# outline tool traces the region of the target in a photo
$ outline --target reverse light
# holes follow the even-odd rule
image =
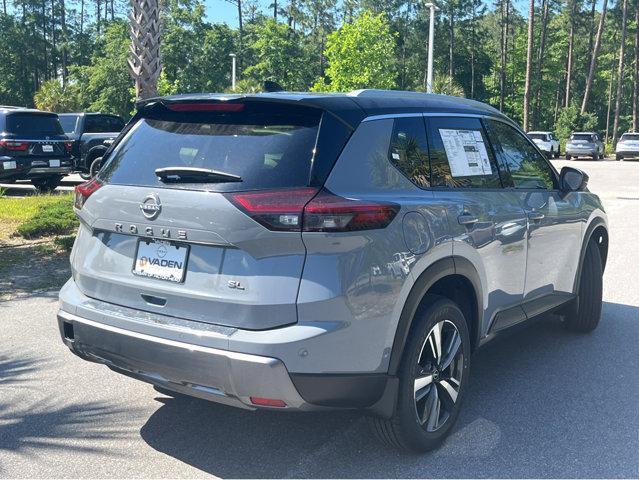
[[[337,232],[385,228],[394,218],[399,210],[399,205],[387,202],[378,202],[349,199],[335,195],[327,190],[321,190],[314,188],[299,188],[267,191],[234,193],[226,194],[227,198],[241,210],[268,229],[276,231]]]
[[[96,177],[75,187],[75,191],[74,206],[77,209],[81,209],[89,197],[103,185]]]
[[[235,112],[242,111],[246,105],[239,103],[175,103],[173,104],[167,104],[166,107],[170,110],[180,112]]]
[[[9,140],[0,140],[0,148],[3,148],[8,151],[25,151],[29,148],[29,143],[25,142]]]
[[[254,405],[271,407],[275,407],[282,408],[287,406],[283,400],[277,399],[272,399],[259,397],[255,397],[251,396],[250,400]]]

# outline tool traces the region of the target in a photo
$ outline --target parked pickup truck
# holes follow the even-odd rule
[[[91,165],[96,159],[101,157],[106,150],[124,127],[125,121],[120,117],[115,115],[96,113],[65,113],[58,116],[66,134],[73,142],[72,152],[75,163],[75,168],[85,180],[91,176]]]

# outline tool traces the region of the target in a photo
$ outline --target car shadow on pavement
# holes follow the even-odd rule
[[[369,432],[363,414],[355,412],[308,413],[248,412],[185,397],[157,397],[161,405],[141,429],[142,438],[155,449],[216,476],[237,478],[294,477],[618,477],[639,475],[639,444],[637,399],[639,395],[639,307],[604,302],[602,324],[592,335],[577,335],[566,332],[557,317],[549,316],[502,336],[478,351],[473,358],[471,380],[458,423],[452,434],[439,450],[421,456],[401,453],[380,445]]]

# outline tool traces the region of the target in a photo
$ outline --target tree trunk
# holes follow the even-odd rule
[[[581,112],[582,114],[586,112],[588,102],[596,69],[598,55],[601,44],[602,35],[604,27],[607,8],[607,0],[603,0],[602,12],[597,30],[594,47],[591,59],[589,71],[586,82],[581,108]]]
[[[100,34],[101,20],[101,4],[100,0],[96,0],[96,28],[98,36]]]
[[[470,48],[471,58],[471,85],[470,98],[473,99],[475,98],[475,52],[476,44],[475,37],[476,9],[477,5],[476,0],[473,0],[472,7],[471,30],[471,44]]]
[[[80,34],[83,34],[84,16],[84,9],[85,3],[84,5],[84,0],[81,0],[81,4],[80,21]]]
[[[532,115],[534,128],[537,128],[540,110],[541,100],[541,92],[542,70],[544,55],[549,9],[549,0],[542,0],[542,13],[540,37],[535,77],[535,106],[533,116]]]
[[[587,52],[592,52],[593,48],[593,34],[595,26],[595,18],[596,6],[597,0],[592,0],[591,6],[590,19],[589,39]]]
[[[46,5],[44,0],[42,0],[41,4],[42,26],[43,52],[44,65],[43,74],[43,79],[45,80],[49,79],[49,65],[47,36],[47,24],[46,9]]]
[[[610,115],[611,111],[612,97],[612,88],[615,78],[615,73],[614,66],[617,60],[617,51],[615,50],[610,70],[610,77],[608,93],[607,112],[606,122],[605,139],[605,143],[608,144],[609,135]],[[617,31],[615,30],[613,34],[613,44],[616,43]]]
[[[276,22],[277,20],[277,11],[278,9],[277,0],[274,0],[273,5],[273,17]]]
[[[67,36],[66,19],[65,0],[60,0],[61,14],[61,22],[62,44],[63,42],[62,51],[62,84],[64,88],[67,84],[68,70],[68,58],[67,43],[68,39]]]
[[[7,15],[7,4],[6,0],[3,0],[3,11],[4,15]]]
[[[128,62],[132,76],[135,81],[136,94],[137,100],[157,96],[157,83],[161,72],[160,49],[160,8],[158,0],[131,0],[132,9],[129,16],[131,41],[130,51],[131,55]]]
[[[449,82],[452,86],[454,71],[454,60],[453,56],[454,50],[454,20],[454,6],[453,2],[450,2],[449,19],[449,78]]]
[[[51,0],[51,25],[52,39],[51,52],[52,74],[52,78],[57,78],[57,64],[56,60],[57,44],[56,32],[55,11],[55,0]]]
[[[534,0],[529,0],[529,8],[527,48],[527,58],[525,80],[523,116],[523,127],[524,131],[529,131],[529,125],[530,98],[531,82],[532,60],[534,26]]]
[[[505,91],[506,75],[507,51],[509,15],[509,0],[502,0],[501,9],[501,35],[500,74],[500,81],[499,79],[500,87],[499,108],[503,113],[504,107]]]
[[[633,101],[632,128],[633,132],[636,132],[638,127],[638,104],[637,106],[639,90],[639,5],[636,5],[635,10],[635,23],[636,27],[635,42],[635,54],[633,78],[633,96],[632,103]]]
[[[625,43],[627,24],[627,14],[628,0],[624,0],[623,6],[622,21],[621,39],[619,53],[619,62],[617,76],[617,86],[615,110],[612,140],[613,146],[616,146],[618,131],[619,120],[621,105],[621,100],[623,83],[624,63]]]
[[[568,53],[566,71],[566,92],[564,100],[564,106],[566,107],[570,106],[573,62],[574,38],[575,28],[575,13],[577,1],[575,0],[570,0],[570,27],[569,34]]]

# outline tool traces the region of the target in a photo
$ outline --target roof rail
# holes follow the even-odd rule
[[[361,89],[349,92],[347,95],[357,97],[391,97],[398,98],[396,97],[413,98],[425,98],[432,97],[432,94],[423,92],[396,90],[370,89]]]

